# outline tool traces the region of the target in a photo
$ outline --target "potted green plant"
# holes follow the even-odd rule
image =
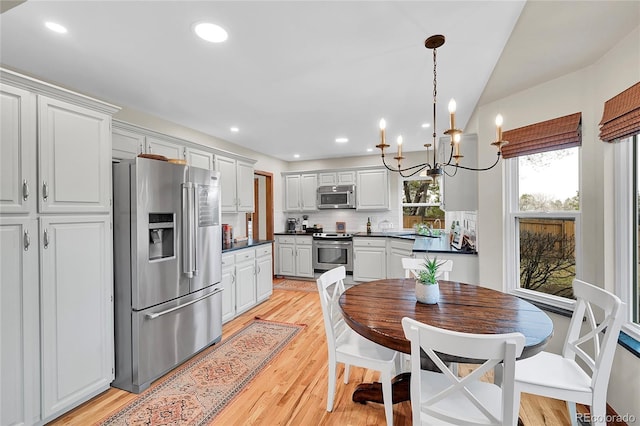
[[[438,304],[439,298],[438,269],[445,261],[438,262],[437,255],[431,260],[426,253],[425,256],[425,260],[422,266],[423,268],[417,271],[416,284],[416,297],[419,302],[429,304]]]

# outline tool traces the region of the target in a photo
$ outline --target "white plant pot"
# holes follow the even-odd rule
[[[415,287],[415,292],[417,301],[422,303],[429,304],[437,304],[440,296],[439,287],[439,283],[433,284],[423,284],[416,280]]]

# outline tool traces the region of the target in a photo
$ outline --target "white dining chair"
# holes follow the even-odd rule
[[[541,352],[534,356],[517,362],[515,380],[516,393],[515,404],[519,407],[520,393],[524,392],[566,401],[572,425],[577,425],[576,403],[590,405],[592,424],[606,425],[606,397],[609,378],[622,321],[623,305],[618,297],[605,290],[574,278],[573,291],[577,300],[569,326],[563,349],[562,355],[545,352]],[[576,357],[587,368],[582,368]],[[594,306],[599,308],[595,313]]]
[[[424,269],[423,265],[426,259],[419,257],[417,258],[401,258],[402,266],[405,271],[405,278],[416,278],[419,270]],[[438,274],[437,278],[441,278],[445,280],[449,280],[449,274],[453,269],[453,260],[446,260],[439,266],[438,270]]]
[[[515,360],[522,352],[526,338],[520,333],[496,334],[473,334],[456,332],[438,328],[406,317],[401,320],[406,338],[411,341],[411,379],[410,388],[413,425],[516,425],[518,420],[518,411],[514,409],[514,378]],[[446,362],[442,360],[441,355],[487,360],[465,377],[459,377],[447,367]],[[482,376],[501,363],[503,367],[503,377],[500,385],[480,380]],[[420,356],[421,348],[442,372],[440,373],[421,369]]]
[[[330,413],[333,409],[336,384],[336,372],[338,363],[344,363],[345,367],[344,376],[344,384],[348,383],[351,365],[379,371],[382,385],[385,415],[387,425],[393,425],[393,413],[391,380],[395,375],[398,367],[399,357],[397,352],[382,346],[361,336],[350,328],[345,322],[338,304],[338,299],[344,291],[344,280],[346,273],[344,266],[339,266],[322,274],[317,280],[317,284],[321,302],[328,348],[329,364],[327,409]]]

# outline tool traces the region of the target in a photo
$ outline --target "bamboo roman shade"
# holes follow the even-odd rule
[[[511,130],[504,131],[503,136],[503,140],[508,141],[508,144],[502,147],[502,157],[508,158],[579,146],[581,145],[581,112],[537,123]]]
[[[599,136],[601,140],[609,142],[628,137],[635,134],[640,133],[640,82],[639,82],[605,102],[602,120],[600,123],[601,127]]]

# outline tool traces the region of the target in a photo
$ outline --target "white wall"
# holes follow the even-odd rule
[[[495,154],[488,144],[495,135],[494,118],[499,111],[505,119],[504,129],[510,129],[582,111],[581,188],[582,215],[581,232],[582,238],[581,249],[583,257],[581,278],[614,291],[613,196],[613,163],[612,146],[599,140],[599,125],[605,101],[638,82],[640,78],[640,26],[596,63],[586,68],[480,107],[475,113],[472,125],[479,138],[479,165],[490,163]],[[480,283],[492,283],[499,291],[505,288],[504,245],[504,215],[498,213],[501,206],[503,213],[505,201],[503,184],[504,163],[501,167],[478,175],[479,206],[478,221],[480,242],[482,246],[479,256],[480,264]],[[632,414],[640,420],[640,359],[619,345],[609,387],[608,401],[619,414]],[[567,318],[552,315],[556,330],[550,349],[558,351],[564,341]]]

